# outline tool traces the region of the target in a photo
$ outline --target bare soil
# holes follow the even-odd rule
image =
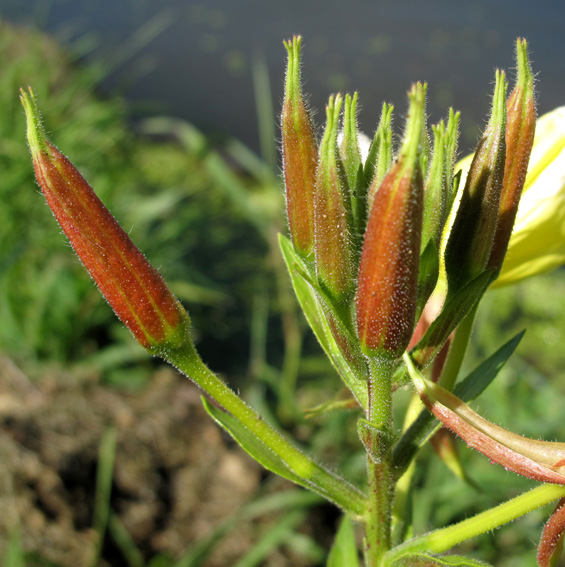
[[[79,377],[58,370],[47,373],[39,383],[32,383],[9,358],[0,358],[0,520],[0,558],[12,534],[19,532],[25,549],[60,567],[90,567],[97,539],[92,523],[95,500],[99,445],[104,431],[111,426],[118,432],[110,507],[130,535],[146,561],[161,553],[177,557],[192,543],[207,535],[223,520],[252,500],[265,476],[260,467],[223,434],[202,409],[199,389],[167,367],[158,371],[148,387],[139,393],[127,393],[101,386],[95,377]],[[250,521],[241,523],[220,542],[205,563],[205,567],[226,567],[234,564],[250,547],[257,536],[257,523]],[[101,565],[116,566],[126,564],[110,533],[106,535]],[[281,551],[272,555],[265,566],[310,565]],[[275,523],[276,517],[262,520],[261,532],[265,530],[265,521]],[[290,488],[281,481],[280,488]]]

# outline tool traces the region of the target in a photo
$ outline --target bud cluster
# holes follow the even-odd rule
[[[450,109],[446,119],[431,127],[431,143],[426,122],[426,84],[416,83],[408,93],[409,107],[402,141],[396,153],[392,144],[391,105],[383,105],[381,119],[366,159],[362,160],[356,116],[357,94],[330,96],[326,111],[326,128],[319,144],[302,93],[299,74],[301,37],[285,42],[289,57],[282,123],[287,209],[292,244],[301,261],[300,276],[312,289],[320,304],[319,314],[337,345],[344,343],[342,332],[355,339],[360,355],[398,360],[410,344],[418,318],[440,279],[447,280],[447,298],[437,320],[414,349],[416,362],[423,366],[435,356],[452,331],[498,275],[504,259],[524,182],[535,126],[533,79],[527,56],[526,41],[517,40],[518,77],[515,88],[507,101],[505,73],[497,70],[490,120],[476,150],[465,184],[459,187],[459,174],[454,170],[459,114]],[[347,340],[349,356],[352,342]]]

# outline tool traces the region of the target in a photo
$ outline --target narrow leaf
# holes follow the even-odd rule
[[[349,516],[344,515],[342,519],[328,558],[327,567],[359,567],[359,560],[356,542],[353,522]]]
[[[308,268],[302,259],[297,255],[288,239],[279,234],[280,247],[287,266],[296,295],[311,328],[323,349],[329,358],[344,382],[354,395],[362,407],[366,407],[367,403],[366,381],[359,378],[359,376],[367,375],[367,370],[359,366],[365,364],[362,354],[353,352],[348,360],[337,343],[324,315],[324,310],[319,296],[305,276],[308,272]]]

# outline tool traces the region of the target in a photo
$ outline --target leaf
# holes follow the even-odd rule
[[[320,485],[310,473],[314,468],[314,464],[309,457],[303,454],[301,463],[287,463],[277,454],[274,449],[266,445],[261,441],[235,417],[211,405],[206,399],[202,397],[202,402],[207,413],[225,430],[230,434],[241,447],[266,469],[301,486],[319,494],[337,505],[345,511],[355,516],[363,515],[365,507],[365,496],[350,484],[340,477],[324,469],[325,473],[332,478],[332,491]],[[273,438],[273,447],[277,439]]]
[[[454,388],[454,394],[466,402],[473,400],[481,394],[497,375],[518,346],[526,331],[521,331],[507,342],[488,358],[484,361],[461,382]]]
[[[284,235],[279,235],[279,242],[293,285],[296,295],[311,328],[328,357],[347,386],[357,399],[362,407],[367,407],[366,381],[359,378],[360,369],[352,367],[337,343],[325,316],[321,298],[314,289],[308,276],[309,272],[307,265],[296,253],[290,241]],[[363,354],[352,352],[351,361],[358,360],[365,364]],[[366,375],[366,371],[362,375]]]
[[[355,537],[354,525],[350,517],[345,514],[342,519],[328,558],[326,567],[360,567],[357,547]]]
[[[456,556],[452,555],[439,557],[421,553],[417,553],[404,556],[392,564],[391,567],[430,567],[447,566],[470,567],[490,567],[488,563],[461,556]]]

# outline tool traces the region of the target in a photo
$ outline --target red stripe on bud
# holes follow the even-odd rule
[[[535,134],[536,114],[534,96],[534,81],[527,53],[527,44],[525,40],[517,39],[517,52],[518,73],[516,85],[507,102],[507,120],[505,136],[506,148],[506,160],[504,174],[503,185],[498,214],[498,222],[488,266],[500,270],[506,254],[517,212],[520,199],[524,185]]]
[[[423,181],[418,158],[422,130],[424,101],[424,87],[418,83],[410,93],[410,107],[404,142],[397,160],[385,177],[375,196],[368,222],[361,259],[357,294],[356,299],[358,336],[364,351],[368,354],[382,354],[395,357],[400,356],[408,345],[414,329],[415,319],[423,202]]]
[[[299,254],[307,256],[312,252],[314,245],[314,195],[318,152],[313,125],[302,95],[300,80],[300,59],[301,37],[295,36],[292,41],[284,42],[288,55],[288,61],[282,119],[283,157],[288,221],[293,244]]]
[[[37,180],[48,204],[80,259],[121,321],[128,327],[143,347],[157,354],[166,350],[179,348],[189,340],[188,332],[190,321],[188,314],[167,287],[163,279],[129,238],[78,171],[70,162],[46,137],[31,88],[29,94],[21,89],[21,100],[25,110],[28,126],[28,141],[32,155]]]

